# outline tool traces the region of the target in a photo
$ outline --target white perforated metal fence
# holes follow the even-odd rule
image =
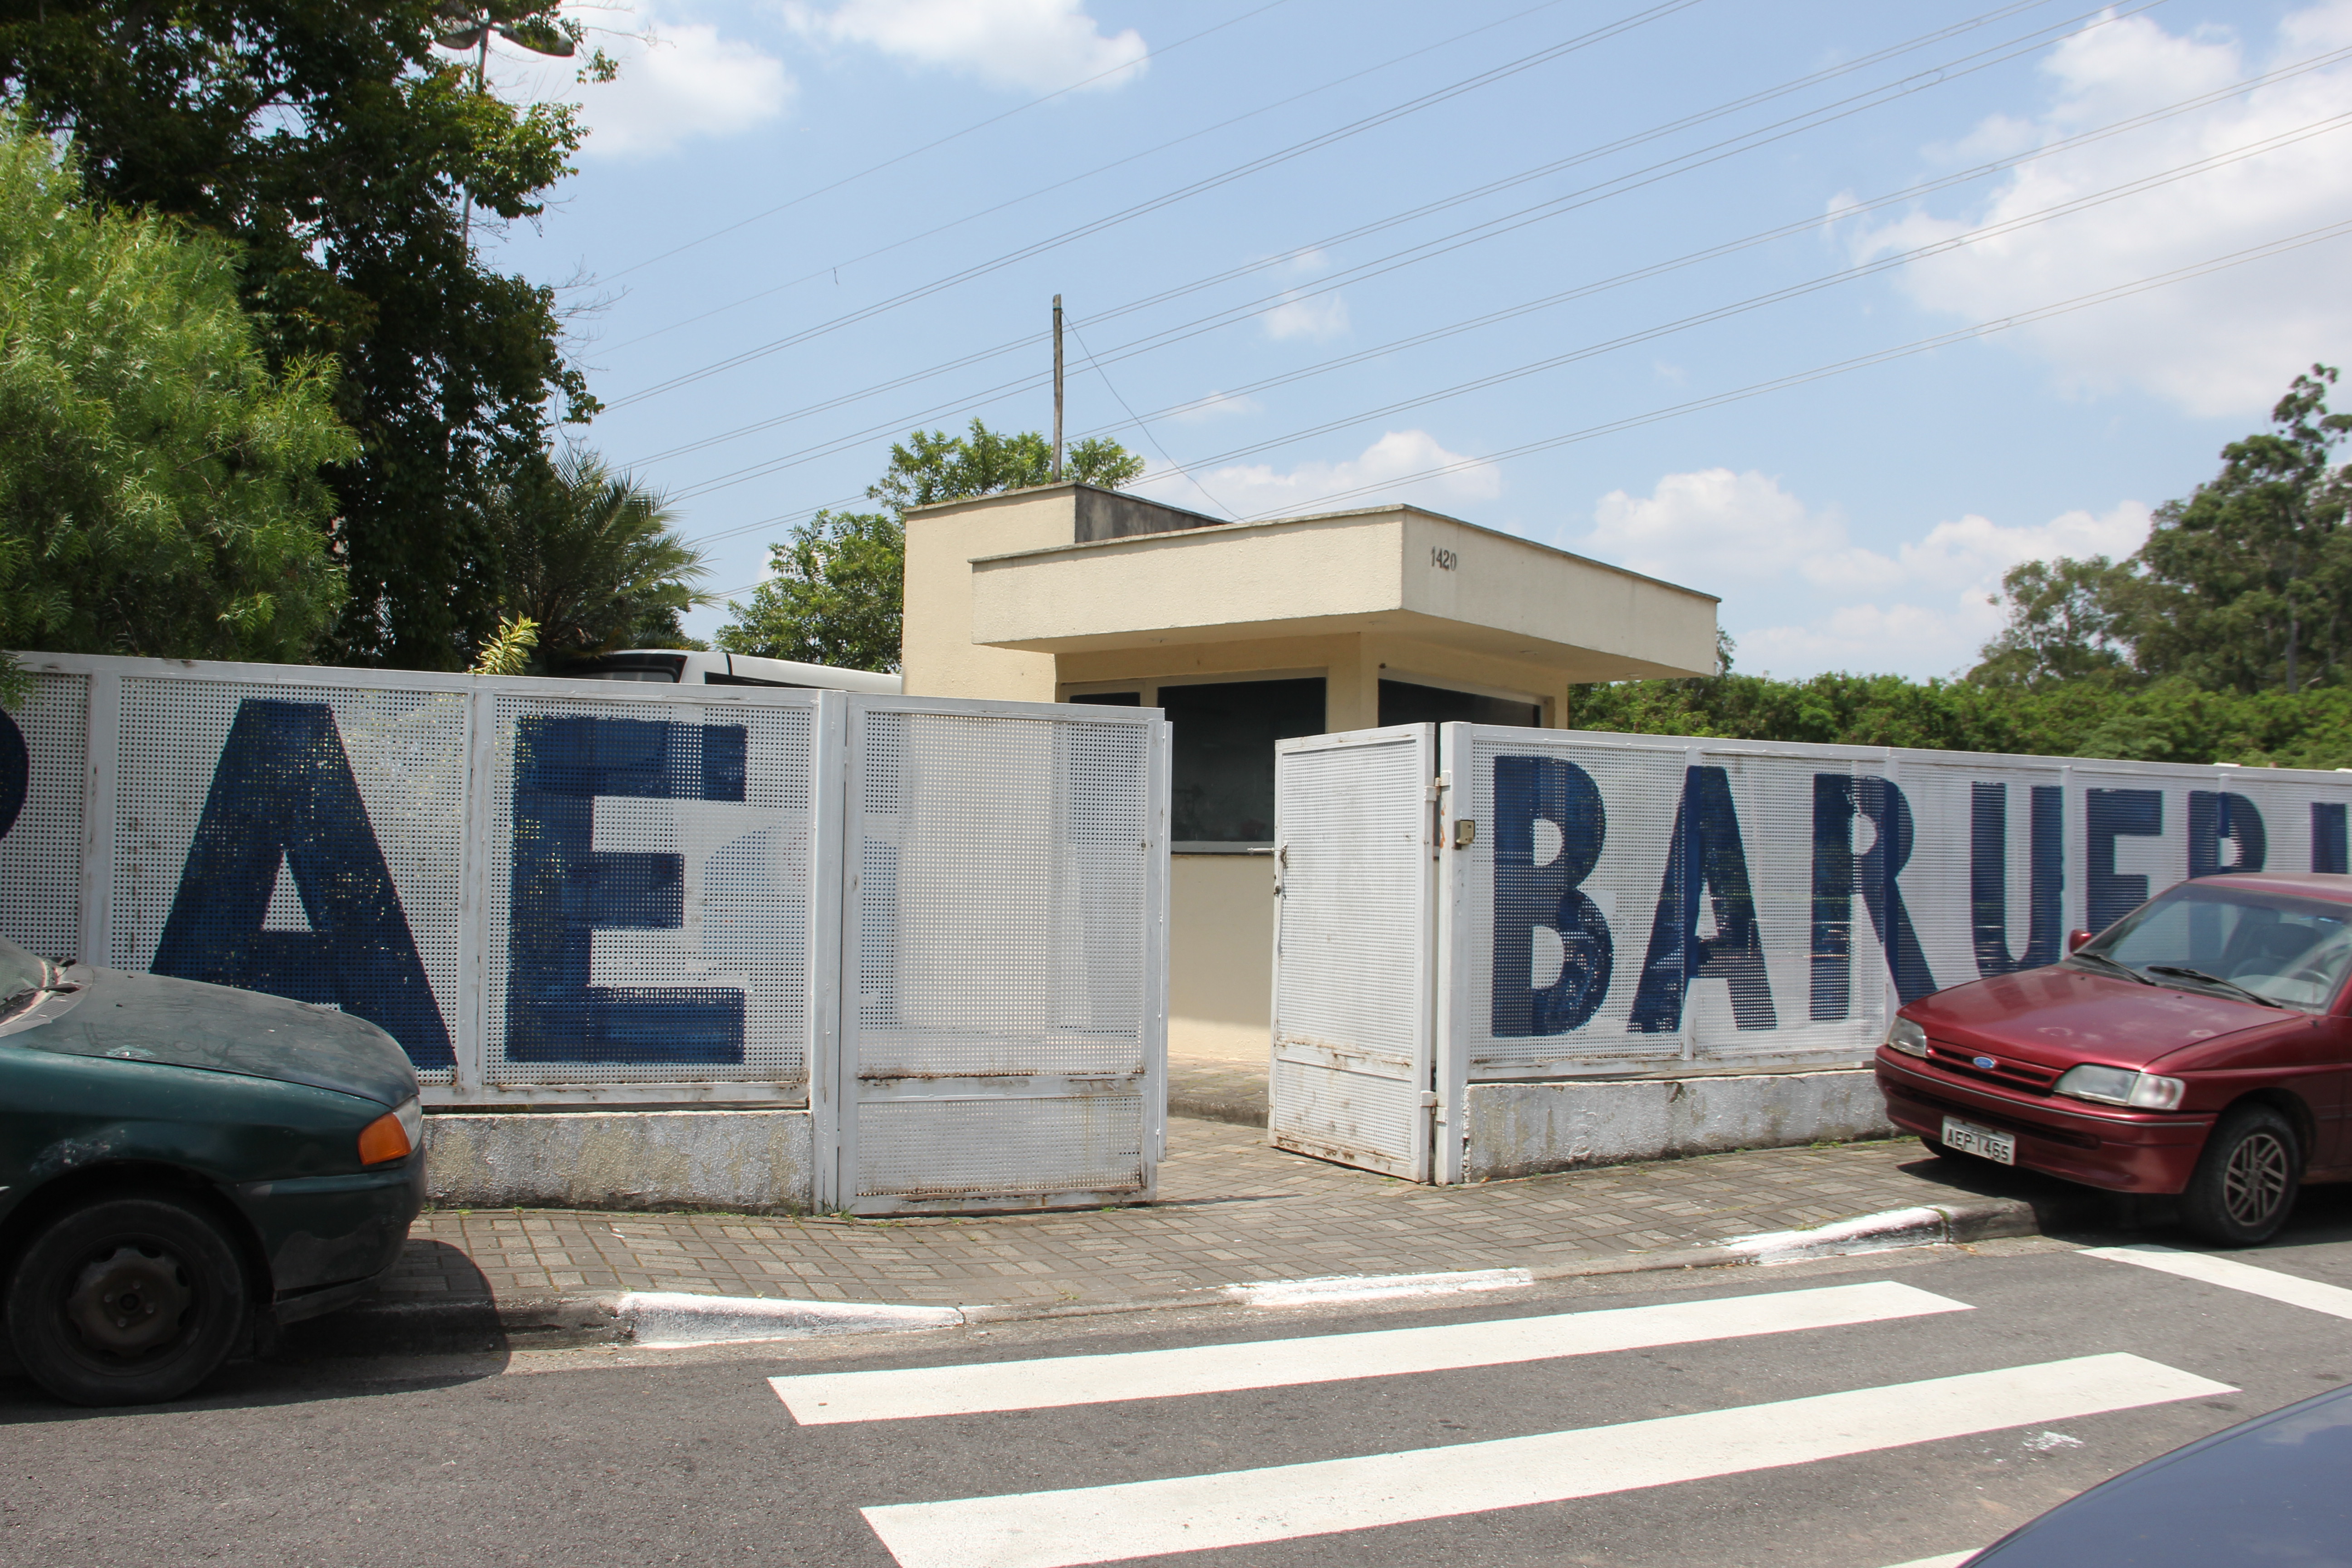
[[[819,1110],[838,1155],[817,1172],[819,1204],[876,1213],[904,1207],[995,1206],[1013,1172],[1030,1172],[1038,1207],[1149,1195],[1165,1132],[1165,974],[1167,833],[1167,727],[1111,708],[1065,710],[874,697],[848,708],[843,1011],[836,1101]]]
[[[1435,746],[1430,726],[1409,726],[1277,742],[1277,911],[1269,1112],[1270,1141],[1280,1146],[1415,1180],[1429,1180],[1432,1142],[1433,847]]]
[[[2346,871],[2352,774],[1444,725],[1433,736],[1435,763],[1412,781],[1389,765],[1402,752],[1395,730],[1285,743],[1278,761],[1279,838],[1332,867],[1386,841],[1416,799],[1441,801],[1420,841],[1434,869],[1433,1048],[1410,1084],[1434,1102],[1426,1120],[1435,1180],[1460,1179],[1462,1109],[1469,1083],[1864,1066],[1896,1005],[1937,989],[2056,960],[2070,929],[2099,929],[2182,879],[2225,869]],[[1283,881],[1272,1114],[1275,1128],[1332,1124],[1330,1090],[1282,1067],[1285,1037],[1327,995],[1367,999],[1338,1043],[1394,1065],[1402,1056],[1366,1046],[1415,1016],[1401,987],[1417,963],[1402,944],[1426,905],[1408,879],[1350,868],[1339,886],[1300,879],[1296,848]],[[1315,1151],[1402,1175],[1406,1156],[1387,1135],[1362,1131]],[[1349,1100],[1360,1127],[1402,1125],[1367,1115],[1377,1095]],[[1307,943],[1320,956],[1315,975],[1297,975]]]
[[[400,1039],[438,1103],[808,1103],[815,1082],[821,1199],[841,1208],[1045,1205],[1149,1194],[1163,1133],[1168,754],[1157,712],[729,687],[674,687],[35,656],[29,694],[0,724],[0,932],[36,951],[281,994],[366,1016]]]

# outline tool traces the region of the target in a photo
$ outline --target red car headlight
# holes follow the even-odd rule
[[[2070,1069],[2055,1084],[2053,1092],[2088,1100],[2145,1110],[2168,1110],[2179,1107],[2187,1087],[2183,1079],[2116,1068],[2084,1064]]]
[[[1888,1047],[1901,1053],[1923,1058],[1929,1055],[1928,1040],[1923,1027],[1911,1020],[1898,1016],[1890,1025],[1884,1042]]]

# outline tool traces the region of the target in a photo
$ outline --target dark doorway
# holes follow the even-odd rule
[[[1381,727],[1418,723],[1469,722],[1491,725],[1534,728],[1541,725],[1541,704],[1486,696],[1383,678],[1379,684],[1379,723]]]

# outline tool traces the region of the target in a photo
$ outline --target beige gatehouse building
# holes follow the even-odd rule
[[[1274,908],[1274,743],[1279,739],[1412,722],[1460,721],[1566,729],[1573,684],[1711,673],[1717,656],[1716,597],[1415,507],[1398,504],[1258,522],[1234,523],[1077,483],[1064,483],[916,509],[906,515],[904,690],[915,695],[1160,707],[1173,738],[1170,977],[1171,1055],[1264,1060],[1269,1043]]]

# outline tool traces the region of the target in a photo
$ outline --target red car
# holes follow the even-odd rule
[[[2247,873],[2208,876],[2172,888],[2096,936],[2076,931],[2060,963],[1949,988],[1901,1008],[1876,1056],[1876,1076],[1892,1120],[1938,1153],[1971,1155],[2126,1194],[2180,1194],[2183,1220],[2201,1239],[2239,1247],[2267,1240],[2285,1220],[2302,1183],[2352,1180],[2343,1115],[2352,1068],[2352,1014],[2345,983],[2352,965],[2352,875]]]

